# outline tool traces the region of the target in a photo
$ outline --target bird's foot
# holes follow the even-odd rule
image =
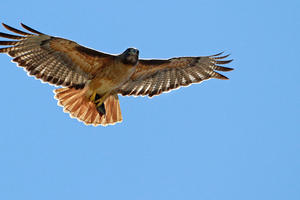
[[[97,105],[99,104],[99,106],[103,103],[107,95],[102,96],[102,97],[98,94],[96,92],[92,92],[94,93],[90,96],[89,100]]]
[[[89,98],[91,102],[95,103],[96,108],[99,114],[101,115],[105,115],[106,113],[104,102],[109,95],[109,93],[105,94],[106,95],[101,96],[95,92],[89,97],[91,98]]]
[[[90,97],[89,99],[90,101],[95,103],[96,99],[96,97],[97,93],[95,92],[93,92],[93,93]]]
[[[101,105],[97,104],[96,103],[96,108],[98,112],[100,115],[101,116],[106,114],[106,111],[104,103],[100,104]]]
[[[99,97],[101,96],[97,94],[95,98],[95,99],[94,103],[95,101],[95,105],[96,103],[98,107],[99,106],[104,103],[104,102],[110,94],[108,93],[107,93],[101,97]]]
[[[98,99],[97,98],[98,95],[96,95],[95,103],[96,105],[97,110],[100,115],[105,115],[106,113],[104,102],[104,98],[102,98],[104,97],[100,98],[100,95]]]

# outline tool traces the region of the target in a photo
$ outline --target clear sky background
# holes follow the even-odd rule
[[[131,200],[201,199],[210,200],[257,200],[276,199],[300,200],[300,100],[299,65],[300,1],[220,1],[203,0],[167,1],[88,1],[28,1],[2,1],[0,21],[16,27],[22,22],[44,33],[71,39],[81,44],[98,50],[117,54],[129,47],[139,48],[141,58],[165,58],[181,56],[203,56],[223,52],[230,53],[234,61],[227,67],[235,67],[234,71],[226,73],[230,81],[211,80],[150,99],[143,97],[120,97],[123,119],[121,124],[105,127],[89,127],[63,113],[53,96],[53,87],[27,76],[23,70],[12,63],[7,55],[0,55],[1,83],[0,180],[0,199],[11,200],[29,199],[36,200],[70,199],[75,200],[97,199],[114,200],[126,199]]]

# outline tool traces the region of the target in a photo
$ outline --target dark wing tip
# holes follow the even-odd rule
[[[210,56],[211,57],[215,60],[215,64],[227,64],[232,62],[233,60],[234,59],[226,60],[220,60],[226,58],[231,55],[229,54],[223,56],[219,56],[225,52],[223,50],[223,52]],[[217,65],[215,66],[215,70],[220,71],[230,71],[234,70],[233,68],[225,67]]]
[[[11,39],[15,39],[19,40],[24,38],[25,37],[14,35],[9,34],[1,32],[0,33],[0,37]]]
[[[233,59],[229,60],[216,60],[216,63],[219,64],[227,64],[233,61]]]
[[[229,78],[223,75],[216,72],[215,73],[213,77],[214,78],[220,79],[223,80],[229,80]]]
[[[27,33],[12,27],[4,23],[1,24],[5,27],[3,28],[5,28],[10,31],[15,33],[28,36],[29,35],[33,35],[28,33]]]
[[[0,41],[0,45],[15,45],[20,41]]]
[[[231,55],[229,54],[223,56],[219,56],[225,52],[223,50],[223,52],[210,56],[213,60],[214,58],[214,70],[219,71],[227,72],[230,71],[234,70],[233,68],[225,67],[218,65],[216,64],[227,64],[232,62],[233,60],[234,59],[226,60],[220,60],[226,58]],[[223,80],[228,80],[229,78],[223,75],[216,72],[215,73],[213,76],[213,78],[215,78]]]
[[[210,56],[208,57],[215,57],[220,55],[224,53],[224,51],[221,52]]]
[[[1,22],[2,26],[6,28],[8,25],[2,22],[2,24]]]
[[[225,72],[235,70],[233,68],[225,67],[217,65],[215,66],[215,70],[220,71],[224,71]]]
[[[10,26],[4,23],[1,23],[3,27],[7,29],[7,27],[11,27]]]
[[[215,58],[217,60],[226,58],[232,54],[226,54],[228,55],[218,57],[214,56],[214,60]]]
[[[22,23],[20,23],[23,28],[33,33],[35,33],[39,35],[44,35],[44,34],[40,32],[35,30],[36,29],[33,29],[26,25]]]

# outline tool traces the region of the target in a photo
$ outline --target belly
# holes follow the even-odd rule
[[[117,88],[121,83],[119,81],[108,79],[103,78],[97,81],[95,89],[98,94],[104,94],[113,90]]]
[[[114,90],[118,88],[127,81],[128,81],[131,76],[134,72],[136,67],[132,66],[116,66],[114,67],[110,67],[109,69],[103,70],[93,79],[92,80],[89,85],[91,89],[95,91],[99,94],[105,94]]]

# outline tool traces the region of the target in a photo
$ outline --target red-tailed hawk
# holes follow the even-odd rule
[[[97,51],[80,45],[72,41],[61,38],[50,36],[37,31],[21,23],[22,27],[31,33],[28,33],[3,24],[5,28],[19,35],[13,35],[0,32],[0,37],[12,39],[14,41],[0,41],[0,45],[5,45],[10,47],[0,48],[0,53],[6,53],[15,59],[11,60],[27,70],[28,74],[51,84],[63,87],[54,90],[56,99],[58,99],[58,104],[64,107],[64,111],[70,113],[70,116],[82,121],[86,124],[99,125],[107,125],[122,121],[122,117],[118,98],[118,94],[125,95],[139,95],[152,97],[182,86],[187,86],[193,83],[199,83],[210,78],[225,79],[229,79],[215,71],[229,71],[233,69],[225,67],[219,65],[230,63],[233,60],[222,60],[229,55],[221,56],[218,54],[210,56],[192,57],[181,57],[166,59],[139,59],[139,51],[134,48],[129,48],[119,55],[113,55]]]

